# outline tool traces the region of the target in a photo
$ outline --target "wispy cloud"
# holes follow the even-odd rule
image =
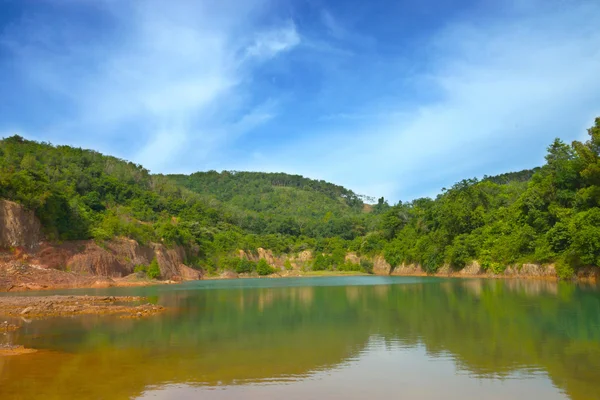
[[[343,39],[347,34],[346,30],[328,10],[323,9],[320,14],[321,20],[323,24],[327,29],[330,35],[337,39]]]
[[[259,33],[252,44],[247,49],[247,55],[251,57],[256,57],[260,59],[273,57],[279,53],[290,49],[296,46],[300,43],[300,37],[293,22],[289,20],[285,26]]]
[[[467,21],[454,23],[430,38],[425,49],[430,55],[426,72],[417,72],[408,77],[413,85],[435,94],[426,102],[408,104],[403,100],[381,107],[379,100],[369,105],[370,98],[363,99],[364,113],[328,114],[324,119],[342,118],[356,123],[326,132],[316,128],[309,141],[299,139],[286,149],[279,149],[275,157],[256,165],[252,169],[287,170],[341,183],[367,194],[405,200],[424,195],[434,196],[443,187],[470,176],[505,172],[508,164],[512,170],[536,166],[543,162],[544,149],[555,136],[568,140],[579,138],[600,110],[600,31],[589,29],[600,16],[600,4],[585,2],[576,7],[546,13],[534,12],[507,22],[502,20],[482,25]],[[356,89],[359,94],[361,82],[356,80]],[[293,154],[302,154],[302,158],[294,158]],[[394,61],[388,61],[393,71]]]
[[[112,29],[100,33],[96,32],[85,43],[77,37],[83,28],[71,20],[63,24],[46,16],[31,15],[15,24],[3,37],[5,48],[10,49],[24,75],[38,88],[52,93],[62,101],[69,102],[68,114],[42,132],[41,136],[60,131],[63,137],[76,144],[97,147],[99,142],[113,143],[115,139],[125,137],[129,147],[122,153],[155,170],[165,169],[192,142],[202,142],[205,153],[216,150],[207,147],[221,142],[229,132],[218,128],[220,138],[210,137],[215,127],[233,126],[236,136],[273,117],[261,111],[262,105],[244,104],[244,86],[257,62],[264,62],[282,52],[290,50],[301,41],[293,21],[285,21],[267,29],[255,25],[252,17],[264,11],[265,2],[252,0],[241,3],[230,1],[216,3],[188,1],[170,3],[151,1],[122,3],[107,0],[96,4],[97,11]],[[242,39],[248,36],[255,38],[250,44]]]
[[[35,138],[97,149],[139,162],[156,172],[191,172],[195,170],[220,169],[283,171],[333,181],[365,194],[403,200],[435,193],[462,178],[535,166],[543,162],[544,148],[557,135],[567,140],[584,138],[586,127],[600,111],[600,32],[597,28],[600,4],[592,0],[537,0],[476,3],[453,15],[431,15],[428,24],[415,23],[425,16],[407,6],[403,8],[391,0],[374,6],[360,1],[360,12],[345,3],[313,2],[288,9],[271,0],[175,1],[135,1],[57,2],[43,8],[12,0],[26,9],[20,18],[12,21],[0,33],[0,90],[10,94],[9,101],[0,103],[0,129],[31,132]],[[392,25],[401,19],[406,26]]]

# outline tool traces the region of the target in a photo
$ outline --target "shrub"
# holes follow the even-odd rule
[[[144,265],[136,265],[134,268],[134,272],[137,273],[146,273],[148,269],[148,266]]]
[[[569,280],[573,278],[575,272],[573,268],[566,260],[562,259],[557,261],[555,265],[556,267],[556,271],[557,275],[560,280]]]
[[[271,267],[265,259],[260,259],[257,264],[256,266],[256,270],[259,275],[263,276],[271,274],[275,272],[275,269]]]
[[[365,272],[371,274],[373,273],[373,262],[369,260],[365,259],[361,259],[360,262],[360,269]]]
[[[316,271],[320,271],[327,270],[330,265],[330,258],[322,254],[317,254],[313,263],[313,270]]]
[[[503,274],[506,269],[506,265],[504,264],[499,263],[495,262],[491,262],[489,268],[494,274]]]
[[[235,271],[238,273],[250,273],[255,270],[257,269],[257,264],[254,262],[250,260],[243,258],[245,259],[237,259],[239,260],[236,266]]]
[[[161,274],[160,268],[156,258],[154,258],[148,267],[146,274],[149,279],[156,279],[160,278]]]

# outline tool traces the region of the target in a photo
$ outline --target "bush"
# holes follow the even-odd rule
[[[315,271],[322,271],[327,270],[330,266],[331,265],[329,257],[322,254],[317,254],[317,255],[314,260],[312,269]]]
[[[560,280],[570,280],[574,277],[575,272],[574,268],[570,265],[568,261],[563,259],[559,259],[555,264],[556,270],[557,275]]]
[[[402,252],[398,244],[394,242],[390,242],[385,246],[383,255],[386,262],[391,266],[392,270],[398,266],[404,261]]]
[[[372,274],[373,272],[373,262],[369,260],[365,259],[361,259],[360,262],[360,266],[361,270],[367,273]]]
[[[245,259],[239,259],[239,261],[236,266],[235,271],[238,273],[250,273],[257,269],[257,264],[254,262],[250,260],[243,258]]]
[[[491,262],[489,268],[494,274],[503,274],[506,269],[506,265],[504,264],[499,263],[495,262]]]
[[[271,267],[265,259],[260,259],[256,265],[256,269],[257,273],[261,276],[269,275],[275,272],[275,269]]]
[[[149,279],[156,279],[160,278],[161,274],[160,268],[156,258],[154,258],[148,267],[146,274]]]
[[[134,268],[134,273],[146,273],[148,269],[148,266],[144,265],[136,265]]]
[[[360,265],[355,263],[347,262],[343,264],[338,266],[338,271],[360,271],[362,270]]]

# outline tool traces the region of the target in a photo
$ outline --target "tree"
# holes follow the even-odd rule
[[[147,271],[147,275],[149,279],[159,279],[161,275],[161,273],[159,265],[156,258],[154,258],[148,267]]]
[[[261,276],[269,275],[275,272],[275,269],[271,267],[265,259],[260,259],[256,265],[256,269],[257,273]]]

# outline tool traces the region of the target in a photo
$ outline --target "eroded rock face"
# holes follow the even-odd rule
[[[360,262],[360,257],[354,252],[348,252],[345,257],[345,261],[351,263],[355,264],[359,264]]]
[[[179,247],[171,249],[161,244],[152,244],[145,246],[140,245],[134,240],[123,238],[118,238],[100,245],[93,241],[77,241],[69,242],[59,245],[44,244],[33,260],[35,264],[45,268],[50,268],[68,271],[83,275],[98,276],[114,278],[122,277],[133,273],[136,266],[141,265],[147,266],[156,258],[160,268],[162,279],[173,280],[192,280],[201,279],[201,272],[188,267],[184,264],[185,258],[185,251]]]
[[[389,275],[391,271],[391,267],[389,263],[386,262],[383,256],[378,256],[374,258],[373,267],[373,273],[377,275]]]
[[[412,275],[419,276],[425,275],[425,273],[419,264],[403,264],[399,266],[398,266],[392,271],[392,275],[396,275],[403,276],[405,275],[410,276]]]
[[[271,250],[267,250],[263,248],[258,248],[257,250],[259,259],[265,259],[269,264],[273,266],[277,264],[274,256]]]
[[[16,203],[5,200],[0,200],[0,247],[4,248],[17,247],[22,247],[30,251],[37,249],[43,237],[41,232],[41,224],[33,212]]]
[[[538,277],[556,277],[556,273],[554,265],[523,264],[522,266],[508,266],[504,272],[504,275],[509,276],[515,276]]]
[[[484,272],[481,266],[477,261],[473,261],[473,262],[469,264],[459,271],[459,274],[464,275],[473,276],[481,274],[485,273]]]
[[[275,268],[283,269],[286,259],[288,259],[286,255],[276,256],[273,254],[272,250],[261,248],[257,248],[255,255],[251,252],[242,250],[238,250],[238,257],[246,259],[256,262],[262,259],[266,260],[268,264]]]

